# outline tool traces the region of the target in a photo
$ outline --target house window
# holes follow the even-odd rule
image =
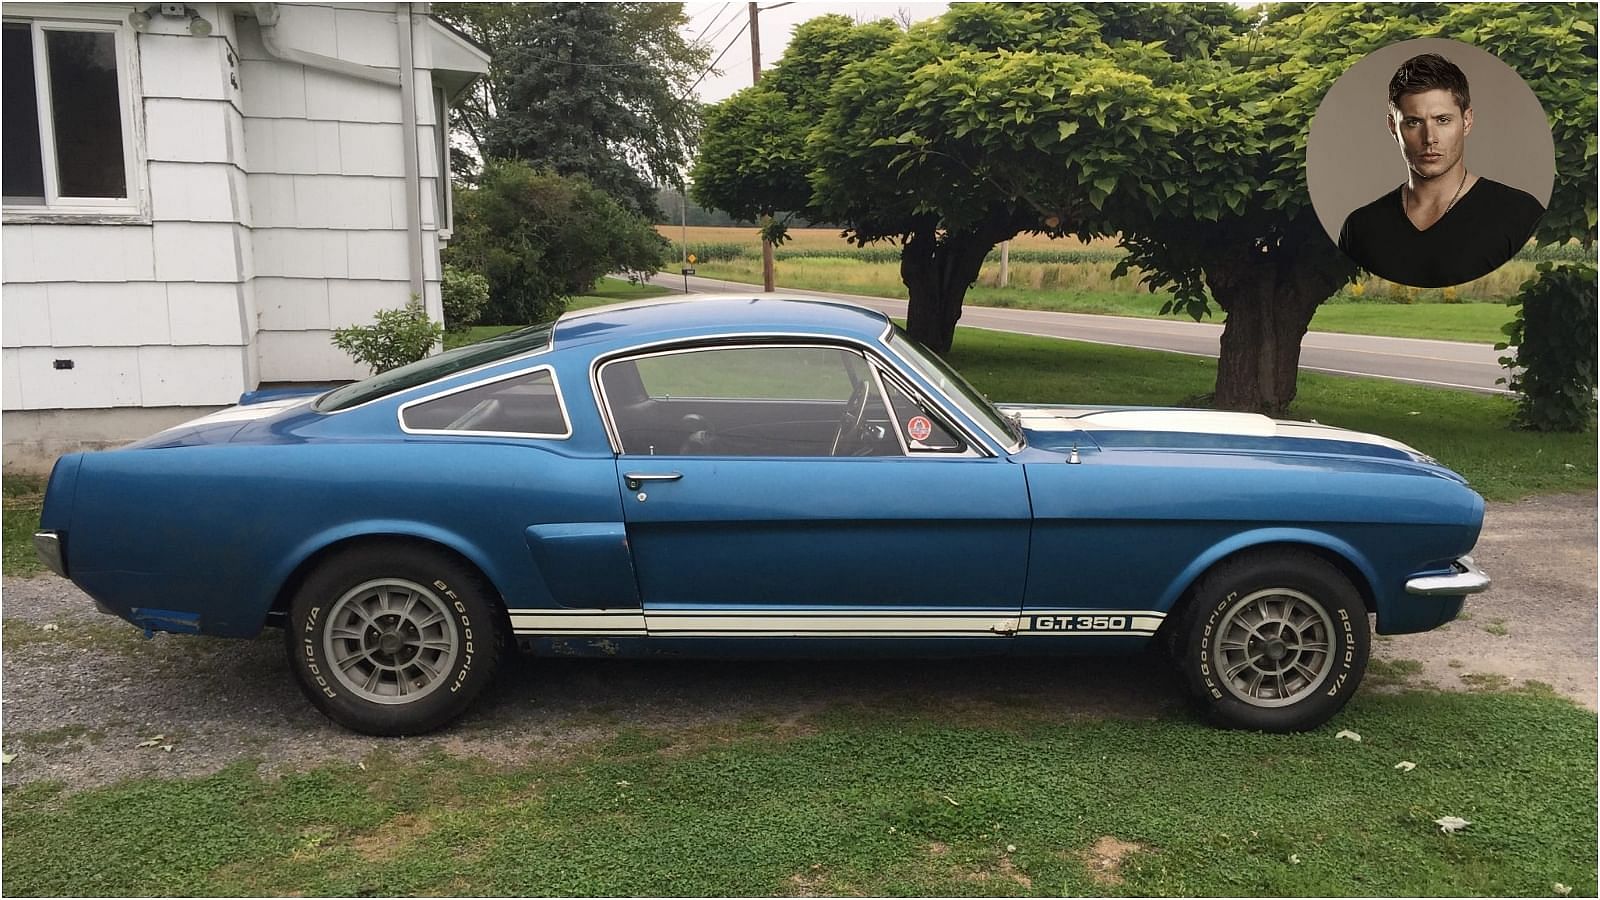
[[[433,90],[436,116],[435,139],[435,149],[437,160],[436,196],[437,228],[443,232],[450,232],[453,224],[453,216],[450,167],[449,140],[449,110],[448,97],[444,88],[435,86]]]
[[[129,84],[125,29],[118,24],[47,20],[7,21],[3,22],[3,106],[3,150],[0,154],[5,206],[21,211],[128,211],[134,206],[132,134],[129,114]]]

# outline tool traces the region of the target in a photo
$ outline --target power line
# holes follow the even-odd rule
[[[699,76],[683,95],[679,98],[676,105],[681,105],[710,72],[714,70],[717,65],[748,28],[749,24],[748,18],[741,28],[705,70]]]
[[[700,31],[693,40],[697,45],[709,30],[724,14],[733,3],[726,1],[712,18]]]
[[[717,31],[708,38],[706,42],[713,45],[720,36],[733,21],[737,21],[740,17],[737,14],[737,7],[735,7],[736,12],[734,16],[729,18]],[[747,20],[744,27],[748,27]]]

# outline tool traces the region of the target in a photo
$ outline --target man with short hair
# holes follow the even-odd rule
[[[1339,248],[1375,276],[1406,285],[1430,288],[1459,284],[1486,275],[1514,256],[1526,243],[1545,208],[1526,192],[1468,172],[1465,156],[1466,139],[1474,124],[1468,82],[1461,70],[1441,55],[1430,53],[1411,58],[1397,69],[1388,87],[1388,127],[1399,146],[1407,167],[1407,182],[1349,215],[1340,230]]]

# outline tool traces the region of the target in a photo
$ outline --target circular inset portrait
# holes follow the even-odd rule
[[[1351,259],[1374,276],[1409,286],[1431,289],[1460,284],[1490,273],[1524,248],[1548,202],[1555,175],[1553,142],[1545,114],[1535,94],[1511,68],[1483,49],[1450,40],[1424,39],[1393,44],[1368,54],[1337,80],[1322,101],[1311,124],[1307,146],[1307,186],[1321,225]]]

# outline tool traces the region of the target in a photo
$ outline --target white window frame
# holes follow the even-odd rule
[[[404,433],[414,435],[433,435],[456,437],[515,438],[565,441],[573,435],[572,421],[554,366],[547,364],[474,381],[443,391],[405,402],[397,410],[398,423]],[[562,432],[523,432],[492,430],[471,430],[415,427],[406,422],[406,412],[412,408],[457,394],[499,383],[534,376],[547,373],[565,426]]]
[[[445,87],[432,83],[435,125],[435,152],[438,157],[436,192],[436,227],[439,239],[448,240],[453,236],[453,195],[450,164],[449,97]]]
[[[122,15],[125,10],[103,7],[35,6],[23,7],[7,7],[4,24],[29,24],[32,41],[37,112],[43,173],[44,203],[3,203],[3,218],[5,222],[54,221],[71,218],[139,222],[149,221],[148,196],[144,175],[142,122],[134,98],[139,96],[137,51],[133,31]],[[86,198],[61,196],[52,111],[52,86],[50,82],[45,34],[49,31],[110,33],[115,42],[126,198]]]

